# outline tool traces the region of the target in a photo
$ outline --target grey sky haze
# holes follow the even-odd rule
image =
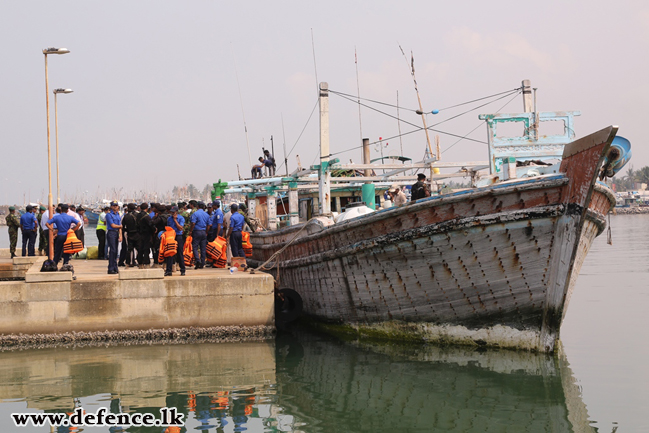
[[[575,129],[579,137],[616,123],[620,134],[632,141],[635,169],[649,164],[649,154],[642,131],[648,88],[646,77],[649,36],[649,3],[641,1],[608,2],[587,0],[535,2],[329,1],[224,2],[220,1],[39,1],[4,1],[0,3],[0,36],[3,44],[0,74],[4,87],[0,105],[0,143],[3,151],[1,203],[23,203],[23,192],[30,201],[47,200],[46,122],[43,47],[67,47],[71,54],[49,57],[49,88],[72,87],[74,94],[58,96],[62,196],[98,195],[113,198],[109,191],[169,190],[172,186],[192,183],[201,189],[206,183],[237,178],[236,163],[245,177],[250,171],[235,66],[236,61],[253,161],[261,154],[262,139],[268,148],[273,134],[277,160],[283,160],[282,115],[288,149],[292,149],[317,99],[311,38],[313,28],[318,78],[339,92],[356,94],[354,49],[357,53],[361,96],[396,104],[396,91],[404,108],[418,107],[409,70],[397,44],[414,53],[418,83],[425,111],[516,88],[527,77],[538,89],[539,110],[581,110]],[[360,145],[357,105],[334,95],[330,96],[332,153]],[[362,135],[373,141],[398,134],[396,120],[362,109]],[[315,115],[289,158],[289,168],[294,170],[298,153],[303,165],[311,165],[318,151],[318,123]],[[476,115],[495,111],[508,100],[503,100],[438,127],[462,136],[481,123]],[[464,141],[443,154],[445,160],[486,159],[486,145]],[[419,159],[424,155],[425,135],[421,132],[403,137],[404,155]],[[338,156],[344,161],[361,161],[358,149]],[[502,111],[517,112],[523,107],[519,96]],[[401,118],[420,125],[420,116],[401,110]],[[436,122],[460,112],[448,110],[427,119]],[[399,139],[392,139],[384,152],[399,153]],[[469,137],[486,141],[486,127],[480,127]],[[441,135],[442,150],[454,143],[455,138]],[[51,96],[52,147],[54,143],[54,101]],[[378,107],[395,116],[394,108]],[[413,129],[403,124],[402,132]]]

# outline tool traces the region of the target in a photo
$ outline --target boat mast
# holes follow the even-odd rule
[[[320,122],[320,161],[318,173],[319,179],[319,193],[320,215],[327,215],[331,213],[330,196],[330,178],[329,161],[330,157],[329,140],[329,98],[328,83],[322,81],[319,85],[319,100]]]

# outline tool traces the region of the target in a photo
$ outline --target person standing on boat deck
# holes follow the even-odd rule
[[[191,215],[191,222],[192,244],[195,260],[195,269],[199,269],[204,268],[206,259],[206,250],[207,238],[206,231],[209,220],[209,216],[205,211],[205,205],[202,201],[198,203],[198,210]]]
[[[118,274],[118,269],[117,257],[118,255],[118,243],[122,241],[122,231],[121,218],[119,214],[119,207],[118,203],[113,201],[111,204],[111,211],[106,216],[107,231],[106,238],[109,250],[109,255],[108,274]]]
[[[213,213],[209,222],[207,229],[207,239],[209,243],[215,240],[217,236],[222,236],[221,230],[223,225],[223,213],[220,207],[220,200],[214,200],[212,204],[213,209]]]
[[[424,173],[419,173],[417,177],[418,177],[418,181],[412,186],[411,193],[411,202],[414,202],[419,199],[425,198],[431,196],[430,190],[426,182],[426,177]]]
[[[258,159],[260,163],[253,166],[251,170],[251,174],[253,179],[257,179],[262,177],[262,169],[264,166],[264,160],[261,156]]]
[[[388,191],[390,198],[394,205],[394,206],[399,207],[405,205],[407,202],[407,198],[405,194],[400,187],[400,186],[395,184],[391,186],[391,187]]]
[[[229,243],[232,251],[232,257],[245,257],[242,244],[242,232],[245,222],[244,215],[238,212],[238,206],[236,203],[231,205],[231,211],[230,224],[226,238],[226,242]]]
[[[15,207],[10,205],[9,210],[9,214],[5,217],[6,223],[8,227],[8,231],[10,243],[10,248],[11,258],[15,257],[15,253],[18,237],[18,232],[20,225],[20,220],[15,213]]]
[[[35,249],[34,249],[37,232],[37,225],[38,227],[37,219],[33,212],[34,208],[29,204],[26,208],[26,212],[20,217],[20,226],[22,234],[22,255],[23,257],[27,255],[31,256],[35,256]]]
[[[107,206],[102,209],[102,211],[98,217],[97,225],[96,229],[96,233],[98,240],[98,259],[103,260],[107,257],[105,256],[106,248],[106,215],[111,209]]]
[[[265,158],[264,163],[268,169],[270,177],[275,175],[276,167],[276,163],[275,159],[269,150],[264,150],[264,156]],[[270,165],[267,164],[270,163]]]
[[[147,203],[142,203],[140,206],[140,212],[137,218],[137,223],[139,235],[139,243],[137,248],[138,254],[137,261],[139,269],[144,269],[144,267],[150,265],[150,255],[152,236],[155,230],[152,219],[147,211],[149,207]]]
[[[54,261],[57,266],[62,257],[63,259],[63,264],[69,264],[70,256],[72,255],[63,253],[63,249],[67,236],[68,230],[72,229],[77,232],[80,222],[76,218],[68,214],[69,208],[67,204],[60,204],[61,212],[57,214],[52,218],[47,221],[47,225],[50,230],[54,230],[54,223],[56,226],[57,234],[54,240]]]
[[[167,226],[172,227],[176,233],[175,239],[177,243],[177,251],[175,256],[169,257],[166,258],[166,268],[165,275],[172,275],[172,270],[174,262],[174,258],[179,267],[181,276],[185,276],[186,267],[185,267],[183,249],[184,251],[184,237],[183,235],[185,222],[183,216],[178,214],[178,207],[175,206],[171,208],[172,215],[168,217]]]

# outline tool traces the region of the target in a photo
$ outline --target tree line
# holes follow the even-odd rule
[[[643,167],[635,171],[631,165],[625,174],[621,175],[619,174],[613,178],[612,183],[615,187],[616,191],[626,191],[635,190],[635,183],[645,183],[649,185],[649,166]]]

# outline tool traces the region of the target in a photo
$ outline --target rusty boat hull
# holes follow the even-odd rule
[[[579,270],[593,241],[606,228],[605,216],[616,202],[612,191],[597,179],[617,129],[610,127],[566,145],[559,173],[503,182],[490,186],[420,200],[402,207],[382,210],[336,225],[323,218],[280,230],[253,234],[253,266],[264,262],[289,243],[277,260],[270,263],[280,286],[293,288],[301,295],[305,313],[320,322],[336,326],[340,330],[378,337],[490,346],[553,352]]]

